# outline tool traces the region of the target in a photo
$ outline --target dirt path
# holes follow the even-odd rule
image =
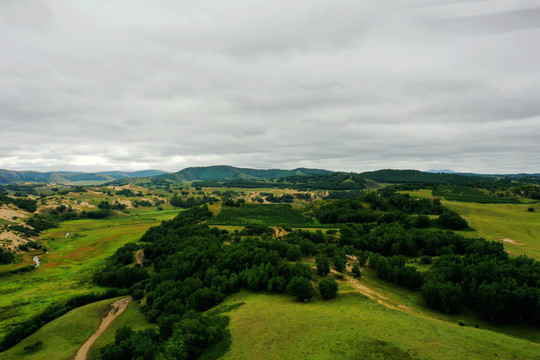
[[[354,288],[367,297],[376,301],[380,304],[387,307],[395,310],[399,310],[403,311],[410,312],[409,308],[403,304],[398,304],[394,302],[387,297],[371,288],[361,283],[356,279],[346,276],[345,278],[348,284]]]
[[[73,360],[86,360],[88,352],[92,345],[107,328],[111,324],[113,320],[117,317],[126,309],[128,305],[131,300],[130,296],[129,298],[120,299],[112,304],[112,308],[103,319],[102,322],[96,332],[81,346]]]
[[[502,238],[501,241],[505,243],[507,243],[523,246],[526,244],[519,242],[518,242],[508,238]]]
[[[135,254],[136,263],[142,266],[143,261],[144,257],[144,249],[139,249]]]

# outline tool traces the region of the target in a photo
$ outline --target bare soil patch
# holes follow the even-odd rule
[[[136,263],[142,266],[142,265],[144,258],[144,249],[139,249],[135,254]]]
[[[508,243],[516,245],[525,246],[525,244],[523,243],[518,242],[508,238],[501,238],[500,240],[504,243]]]

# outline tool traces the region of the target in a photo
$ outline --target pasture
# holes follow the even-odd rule
[[[467,237],[480,237],[494,241],[503,241],[506,251],[512,256],[518,256],[523,254],[536,259],[540,259],[540,204],[518,204],[502,203],[496,204],[452,201],[442,199],[442,204],[452,210],[463,216],[475,231],[455,231]],[[414,191],[401,191],[401,193],[408,193],[414,197],[423,197],[432,198],[431,190],[423,189]],[[531,206],[535,211],[530,213],[528,210]]]
[[[229,327],[232,337],[232,346],[222,359],[410,359],[535,359],[540,353],[539,344],[468,326],[461,326],[388,308],[356,292],[342,290],[335,299],[325,301],[315,298],[307,303],[299,302],[288,296],[259,293],[249,293],[244,291],[228,297],[223,305],[230,305],[245,302],[245,304],[226,314],[232,319]]]

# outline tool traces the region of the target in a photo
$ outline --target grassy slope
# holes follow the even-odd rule
[[[540,260],[540,206],[536,205],[522,204],[483,204],[442,201],[444,205],[464,216],[470,224],[476,231],[472,234],[491,240],[495,240],[499,241],[503,238],[507,238],[526,245],[520,245],[508,243],[504,243],[505,248],[509,254],[516,256],[525,254]],[[528,213],[527,209],[532,206],[537,211]]]
[[[481,237],[490,240],[499,241],[504,237],[526,245],[520,245],[508,243],[504,243],[505,248],[510,255],[514,256],[518,256],[523,254],[540,260],[540,204],[485,204],[449,201],[442,199],[442,204],[447,207],[457,212],[463,216],[476,231],[465,231],[461,232],[464,236],[477,237]],[[412,196],[423,197],[432,197],[430,190],[422,190],[414,191],[405,191]],[[536,212],[528,212],[528,207],[533,207]]]
[[[155,326],[155,325],[150,324],[146,318],[139,309],[139,304],[135,301],[131,301],[126,310],[119,316],[112,323],[107,329],[96,341],[90,349],[88,356],[89,360],[99,359],[99,352],[100,348],[114,341],[116,330],[123,326],[129,326],[135,331],[143,330],[144,329]]]
[[[229,313],[231,320],[232,345],[230,350],[222,359],[410,359],[536,359],[540,353],[540,345],[481,329],[466,327],[416,316],[403,312],[387,308],[355,292],[344,292],[331,301],[313,300],[308,303],[299,303],[288,296],[241,292],[228,298],[224,304],[246,302],[243,306]]]
[[[138,240],[150,226],[158,225],[163,220],[173,218],[179,210],[169,211],[140,213],[136,215],[100,220],[76,220],[63,223],[60,228],[49,230],[43,236],[45,244],[51,253],[41,256],[42,265],[34,271],[24,274],[0,278],[0,338],[14,325],[41,311],[50,304],[57,301],[63,301],[72,296],[94,290],[101,290],[90,282],[95,269],[118,248],[125,243]],[[69,237],[64,237],[67,232],[71,233]]]
[[[4,360],[17,360],[21,359],[44,360],[56,359],[54,360],[70,359],[74,356],[79,348],[97,329],[109,305],[119,298],[105,300],[90,304],[73,310],[59,318],[47,324],[35,333],[24,340],[12,348],[0,354],[0,358]],[[28,354],[24,350],[25,347],[38,341],[42,341],[43,345],[37,352]],[[122,314],[115,321],[119,320],[124,314]]]

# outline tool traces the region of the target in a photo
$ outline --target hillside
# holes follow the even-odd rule
[[[22,171],[17,171],[0,169],[0,184],[8,184],[30,182],[48,183],[67,184],[71,184],[79,182],[97,182],[102,183],[121,179],[132,178],[147,177],[165,174],[165,171],[155,170],[144,170],[131,172],[119,171],[112,171],[92,173],[62,171],[52,172]]]
[[[262,180],[279,179],[291,176],[306,176],[320,174],[328,174],[332,173],[331,171],[319,169],[296,168],[291,170],[273,169],[264,170],[260,169],[240,168],[224,165],[216,165],[218,166],[198,167],[189,167],[173,174],[167,174],[154,177],[157,180],[193,181],[199,180],[204,181],[235,180]]]

